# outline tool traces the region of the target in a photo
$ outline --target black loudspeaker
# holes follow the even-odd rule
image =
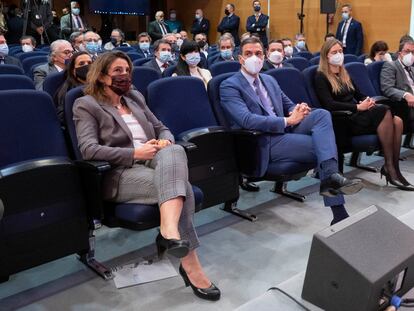
[[[321,0],[320,3],[320,13],[322,14],[326,14],[335,13],[336,11],[336,0]]]
[[[389,301],[388,296],[395,294],[401,296],[414,287],[414,231],[384,210],[375,206],[371,207],[337,224],[314,235],[307,267],[302,294],[302,298],[327,311],[348,311],[352,310],[365,311],[373,311],[384,310],[387,306]]]

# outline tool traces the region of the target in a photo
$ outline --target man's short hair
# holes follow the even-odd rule
[[[399,44],[399,52],[400,52],[405,48],[403,47],[407,44],[412,45],[414,45],[414,40],[406,40],[408,41],[404,41]]]
[[[221,36],[220,37],[218,41],[218,45],[219,47],[222,41],[230,40],[232,48],[234,49],[235,47],[235,42],[233,36],[232,36],[228,34],[224,34]]]
[[[298,33],[295,35],[295,39],[298,40],[299,37],[307,38],[306,37],[304,33]]]
[[[228,4],[232,7],[233,10],[235,10],[235,5],[231,3]]]
[[[291,41],[292,43],[292,39],[291,39],[287,37],[280,39],[283,41]]]
[[[274,43],[280,43],[284,49],[285,46],[282,40],[280,39],[275,39],[271,40],[268,44],[268,46],[269,46]]]
[[[83,35],[81,32],[74,32],[70,35],[69,40],[72,45],[75,43],[76,39]]]
[[[119,33],[121,37],[122,41],[123,40],[125,39],[125,35],[123,31],[121,29],[117,28],[116,28],[112,30],[112,32],[115,31]]]
[[[347,7],[347,8],[352,9],[352,5],[348,3],[343,5],[342,4],[342,8]]]
[[[254,0],[252,3],[253,7],[256,2],[262,3],[260,1],[260,0]]]
[[[142,32],[140,33],[139,33],[137,37],[138,41],[142,38],[145,37],[147,37],[151,43],[152,40],[150,36],[147,32]]]
[[[407,34],[403,35],[400,39],[399,44],[400,44],[406,41],[410,41],[414,40],[410,35]]]
[[[243,47],[248,44],[260,44],[263,51],[264,51],[264,46],[261,40],[255,37],[249,37],[242,41],[240,45],[240,54],[243,54]]]
[[[171,44],[165,39],[160,39],[155,41],[153,46],[154,50],[154,51],[158,51],[160,45],[163,44],[168,44],[171,48]]]
[[[30,39],[33,46],[36,46],[36,41],[34,37],[29,35],[25,35],[20,38],[20,44],[23,40]]]

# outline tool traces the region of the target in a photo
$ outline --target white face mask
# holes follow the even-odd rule
[[[181,48],[182,43],[183,45],[183,40],[181,39],[177,39],[177,42],[176,43],[179,48]]]
[[[293,55],[293,48],[291,46],[287,46],[284,48],[285,54],[288,58],[289,57]]]
[[[23,46],[22,44],[22,51],[26,53],[28,52],[32,52],[33,51],[33,47],[32,46],[28,44],[24,44]]]
[[[283,55],[282,53],[278,51],[275,51],[271,53],[268,58],[269,58],[270,61],[274,64],[280,64],[283,60]]]
[[[5,42],[4,44],[0,44],[0,54],[7,55],[8,55],[9,51],[8,45]]]
[[[247,72],[252,75],[255,75],[259,73],[263,67],[263,59],[260,58],[255,55],[251,56],[244,60],[244,67]]]
[[[328,60],[331,65],[342,66],[344,61],[344,54],[342,53],[336,53],[328,58]]]
[[[407,53],[409,54],[404,55],[402,59],[402,63],[406,66],[409,67],[413,65],[414,61],[412,53]]]

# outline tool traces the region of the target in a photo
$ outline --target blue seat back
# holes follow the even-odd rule
[[[161,74],[156,70],[152,68],[142,67],[134,67],[132,73],[132,82],[136,89],[146,97],[147,97],[147,89],[149,84],[161,78]]]
[[[230,129],[230,125],[226,118],[225,113],[220,103],[220,86],[223,81],[230,77],[234,75],[234,73],[225,73],[216,76],[211,79],[208,84],[208,94],[211,106],[213,110],[216,119],[220,125]]]
[[[293,57],[285,61],[291,64],[300,71],[302,71],[310,66],[309,60],[303,57]]]
[[[367,55],[365,54],[363,54],[357,57],[359,62],[364,63],[364,62],[367,57]]]
[[[27,58],[22,61],[23,69],[26,75],[27,75],[30,77],[34,76],[33,75],[31,70],[34,65],[38,65],[43,64],[48,62],[48,58],[46,55],[42,55],[40,56],[35,56]]]
[[[310,66],[319,65],[320,60],[320,56],[316,56],[312,58],[309,62],[310,62]]]
[[[344,63],[347,64],[353,62],[359,62],[358,57],[356,55],[350,54],[345,54],[344,57]]]
[[[384,61],[375,61],[367,66],[368,73],[371,81],[375,90],[376,94],[380,95],[382,94],[381,89],[381,82],[380,77],[382,68],[384,64]]]
[[[67,157],[67,151],[65,142],[52,99],[47,93],[34,90],[9,90],[5,91],[0,91],[0,150],[0,168],[10,164],[37,158],[56,156]]]
[[[50,53],[43,51],[33,51],[31,52],[23,53],[18,55],[17,58],[22,62],[24,61],[22,60],[29,58],[29,57],[40,56],[46,56]]]
[[[1,75],[0,76],[0,91],[6,90],[23,89],[35,89],[33,81],[31,79],[24,75],[3,74]]]
[[[313,57],[321,56],[320,55],[320,51],[313,53]]]
[[[176,137],[183,132],[200,127],[216,126],[217,122],[212,111],[208,98],[204,84],[200,79],[194,77],[182,76],[176,77],[164,78],[151,83],[148,88],[148,105],[151,110],[171,131]]]
[[[363,94],[372,97],[380,94],[376,94],[375,90],[369,77],[368,71],[366,67],[363,63],[357,63],[353,62],[355,63],[350,63],[345,65],[345,67],[354,83],[361,92]]]
[[[307,103],[311,105],[309,96],[307,92],[305,83],[300,71],[295,68],[281,68],[277,69],[273,69],[265,72],[265,74],[272,76],[277,82],[282,90],[295,104],[303,102]]]
[[[212,53],[208,54],[207,61],[208,68],[210,68],[216,60],[216,59],[220,57],[220,52],[216,52],[218,53]]]
[[[61,71],[63,72],[58,72],[52,73],[46,76],[43,83],[43,90],[49,94],[52,98],[54,97],[58,89],[62,86],[65,81],[65,71]]]
[[[78,143],[75,126],[73,119],[73,111],[72,111],[75,100],[80,97],[84,96],[83,91],[83,86],[79,86],[70,90],[65,97],[65,114],[66,128],[68,132],[71,141],[72,149],[74,155],[77,160],[82,160],[82,156],[78,147]]]
[[[45,46],[40,49],[41,51],[50,52],[50,46]]]
[[[137,59],[133,61],[133,66],[141,66],[145,63],[153,59],[154,58],[139,58],[141,59]]]
[[[173,73],[174,73],[176,69],[176,65],[172,65],[170,66],[164,70],[164,71],[162,75],[164,77],[171,77]]]
[[[312,59],[314,57],[312,53],[308,51],[300,51],[302,52],[298,52],[297,55],[298,57],[302,57],[307,59],[308,60]]]
[[[16,45],[18,46],[9,47],[9,51],[8,55],[13,56],[17,54],[22,52],[21,46],[20,45]]]
[[[130,58],[132,62],[138,59],[144,58],[141,55],[135,52],[128,52],[127,54],[129,58]]]
[[[228,61],[224,62],[220,62],[213,64],[209,67],[209,69],[213,77],[214,77],[221,74],[226,73],[236,72],[239,71],[241,66],[239,62],[235,61]]]
[[[315,91],[314,86],[315,77],[318,67],[317,65],[308,68],[303,71],[302,73],[306,87],[312,106],[312,107],[319,108],[321,107],[321,105]]]
[[[24,75],[24,72],[22,68],[16,65],[6,64],[1,64],[0,67],[0,74],[11,74],[20,75]]]
[[[132,47],[125,46],[122,46],[114,48],[114,50],[118,50],[126,53],[129,52],[134,51],[134,48]]]

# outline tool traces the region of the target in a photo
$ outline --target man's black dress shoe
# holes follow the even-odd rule
[[[324,196],[333,197],[340,194],[347,195],[353,194],[359,192],[363,187],[363,182],[359,179],[348,179],[339,173],[334,173],[328,178],[321,182],[320,187],[320,194]]]
[[[220,299],[221,293],[219,289],[212,282],[210,287],[208,288],[198,288],[191,283],[186,272],[182,266],[183,265],[180,265],[179,270],[179,272],[183,279],[186,287],[190,286],[192,289],[195,295],[202,299],[213,301],[216,301]]]
[[[175,257],[180,258],[185,257],[189,252],[189,241],[185,240],[171,239],[166,239],[159,233],[156,239],[156,243],[158,252],[158,258],[162,258],[165,252]]]
[[[254,183],[245,180],[240,183],[240,187],[244,190],[250,192],[258,192],[260,189],[261,188]]]

